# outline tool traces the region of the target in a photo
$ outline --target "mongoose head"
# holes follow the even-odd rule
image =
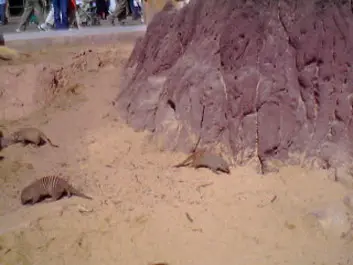
[[[11,139],[13,142],[18,142],[20,139],[20,134],[18,132],[14,132],[13,134],[12,132]]]
[[[225,173],[230,174],[230,169],[228,163],[222,159],[222,161],[220,161],[220,164],[218,168],[219,170]]]
[[[21,202],[23,205],[28,203],[31,202],[34,196],[35,189],[33,187],[29,186],[29,187],[24,188],[21,193]]]
[[[14,143],[11,138],[5,137],[1,137],[0,135],[0,150],[5,148]]]

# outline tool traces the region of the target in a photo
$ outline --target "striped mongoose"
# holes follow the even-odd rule
[[[47,197],[51,197],[52,201],[56,201],[66,194],[69,198],[73,195],[92,200],[92,198],[84,194],[77,190],[72,186],[65,180],[57,176],[46,176],[36,180],[22,190],[21,195],[21,202],[23,205],[29,203],[33,205],[38,202]]]
[[[200,150],[194,152],[190,155],[183,161],[180,163],[174,166],[175,167],[180,167],[189,165],[194,168],[206,167],[213,171],[215,173],[219,175],[218,170],[228,174],[230,173],[230,171],[228,163],[220,156],[209,152],[205,150]]]
[[[31,143],[37,146],[39,146],[44,142],[48,142],[51,146],[56,147],[60,147],[57,145],[52,143],[51,141],[43,132],[36,128],[21,128],[10,135],[10,138],[13,143],[18,143],[20,142],[26,145],[26,144]]]
[[[11,143],[12,145],[12,141],[8,138],[4,137],[3,133],[4,132],[0,131],[0,151],[5,148],[9,146]]]

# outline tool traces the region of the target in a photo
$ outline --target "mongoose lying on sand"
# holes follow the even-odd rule
[[[20,143],[26,144],[31,143],[37,146],[39,146],[44,142],[48,142],[51,146],[55,147],[59,147],[59,146],[52,143],[51,141],[43,132],[36,128],[22,128],[15,132],[10,135],[10,138],[13,143],[17,143],[22,142]]]
[[[5,148],[12,144],[12,141],[9,139],[4,137],[0,137],[0,151]]]
[[[5,148],[9,146],[12,142],[7,138],[5,138],[2,131],[0,131],[0,151]]]
[[[186,158],[185,160],[178,164],[173,167],[179,167],[186,166],[190,164],[192,168],[197,168],[204,167],[208,168],[214,172],[215,173],[219,175],[218,170],[228,174],[230,173],[230,171],[228,163],[220,156],[209,152],[204,150],[199,150],[201,151],[196,151]]]
[[[65,193],[69,198],[73,195],[92,200],[92,198],[80,192],[73,187],[65,180],[59,177],[55,176],[47,176],[36,180],[22,190],[21,195],[21,202],[23,205],[29,203],[33,205],[34,204],[40,201],[46,197],[51,197],[53,201],[58,201]]]

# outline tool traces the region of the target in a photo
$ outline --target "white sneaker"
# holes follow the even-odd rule
[[[19,33],[23,31],[22,30],[18,28],[19,29],[15,29],[17,30],[15,31]]]

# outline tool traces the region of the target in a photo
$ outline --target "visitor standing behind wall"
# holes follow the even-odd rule
[[[6,0],[0,0],[0,25],[4,25],[6,22]]]
[[[141,5],[140,1],[134,0],[130,0],[129,2],[130,8],[132,12],[132,16],[134,20],[141,19]]]
[[[26,0],[25,2],[24,11],[21,17],[21,20],[19,26],[16,30],[18,32],[22,32],[20,31],[25,30],[29,22],[29,20],[33,12],[35,12],[36,15],[39,23],[38,24],[42,23],[43,21],[44,20],[42,10],[44,9],[42,8],[46,6],[46,1],[44,0],[43,1],[37,0]]]
[[[125,20],[128,14],[127,10],[129,9],[129,1],[127,0],[114,0],[118,2],[116,2],[115,9],[108,17],[108,21],[113,25],[115,24],[114,22],[116,18],[120,23],[124,20]]]
[[[44,23],[40,25],[40,29],[43,30],[48,30],[54,27],[54,8],[52,4],[49,6],[51,6],[50,10],[48,14]]]
[[[59,30],[63,29],[67,29],[69,28],[68,15],[68,11],[69,1],[67,0],[53,0],[54,12],[54,16],[55,28]]]
[[[6,2],[6,8],[5,15],[6,19],[5,20],[7,25],[8,21],[9,17],[10,17],[9,6],[9,2],[8,1],[4,1]]]

